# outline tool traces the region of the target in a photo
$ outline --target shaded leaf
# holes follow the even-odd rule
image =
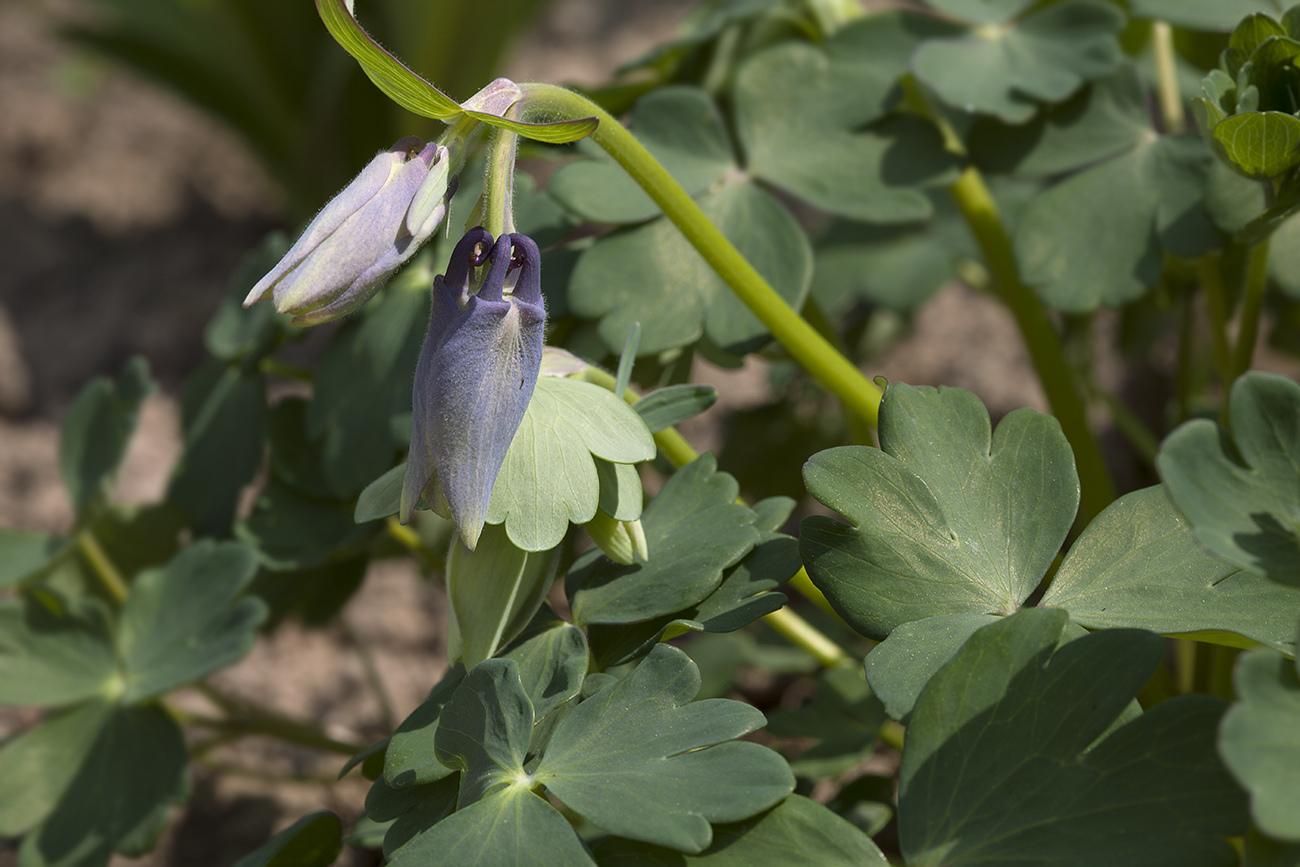
[[[342,825],[338,816],[329,811],[320,811],[306,816],[277,834],[265,844],[236,862],[234,867],[327,867],[335,861],[342,849]]]
[[[1300,773],[1300,674],[1292,661],[1269,651],[1256,651],[1241,657],[1235,669],[1234,684],[1240,699],[1225,715],[1221,728],[1220,751],[1226,764],[1251,795],[1251,812],[1260,829],[1269,835],[1293,842],[1300,842],[1300,791],[1294,783]]]
[[[717,401],[717,391],[713,386],[684,384],[664,387],[647,394],[634,404],[633,408],[642,418],[652,434],[676,425],[705,411]]]
[[[136,425],[141,404],[156,385],[150,378],[147,362],[142,357],[136,357],[127,363],[116,381],[101,377],[93,380],[82,389],[65,415],[59,446],[59,465],[72,505],[79,515],[92,501],[106,496]]]
[[[19,858],[22,864],[105,863],[113,851],[134,856],[149,850],[164,826],[168,808],[182,799],[187,791],[188,758],[180,729],[162,709],[156,706],[130,707],[117,705],[108,713],[95,742],[53,813],[21,843]]]
[[[1065,558],[1040,604],[1068,609],[1071,619],[1089,628],[1135,627],[1165,634],[1229,632],[1216,642],[1249,645],[1257,642],[1293,654],[1296,622],[1300,620],[1300,593],[1206,553],[1198,546],[1188,524],[1173,507],[1160,486],[1130,493],[1111,505],[1088,526]]]
[[[30,597],[20,600],[0,601],[0,704],[56,706],[100,695],[111,690],[117,672],[108,614],[97,600],[51,600],[50,606]]]
[[[867,654],[865,662],[866,677],[876,695],[882,700],[890,717],[904,722],[909,717],[921,692],[935,672],[954,656],[975,631],[1000,619],[993,614],[950,614],[931,617],[902,624],[893,630],[885,640]]]
[[[253,646],[256,628],[266,616],[267,607],[260,599],[240,596],[254,577],[257,562],[252,552],[240,544],[199,541],[182,552],[165,567],[140,573],[123,608],[116,641],[125,669],[124,702],[139,702],[200,678],[241,659]]]
[[[1300,585],[1300,436],[1300,385],[1276,374],[1250,372],[1235,382],[1230,395],[1228,413],[1231,434],[1207,420],[1194,420],[1183,425],[1166,438],[1156,461],[1170,498],[1187,519],[1197,540],[1215,555],[1244,568],[1288,584]]]
[[[1066,612],[1030,609],[980,629],[925,687],[912,715],[900,777],[899,828],[902,848],[910,866],[953,864],[975,859],[999,864],[1030,859],[1060,864],[1233,865],[1237,855],[1221,838],[1241,833],[1245,828],[1244,801],[1214,754],[1214,738],[1223,703],[1208,696],[1184,696],[1162,703],[1094,745],[1144,683],[1163,655],[1163,640],[1139,630],[1106,630],[1057,646],[1067,622]]]
[[[513,545],[502,525],[485,525],[475,551],[468,550],[458,536],[453,544],[447,565],[447,588],[450,611],[448,656],[471,668],[494,655],[526,627],[545,597],[550,585],[548,570],[549,552],[527,552]]]
[[[31,729],[7,741],[0,749],[0,836],[13,837],[21,835],[48,817],[62,798],[94,745],[110,711],[110,705],[101,701],[91,701],[57,715],[51,715]]]
[[[0,588],[20,583],[44,568],[69,547],[69,540],[48,534],[0,527]]]
[[[342,501],[311,498],[273,480],[259,496],[249,517],[236,525],[235,534],[238,539],[255,550],[261,563],[271,569],[290,570],[322,565],[331,560],[347,559],[374,529],[373,524],[355,524],[352,505]]]
[[[740,821],[773,805],[791,792],[795,781],[780,756],[756,744],[728,741],[764,725],[762,713],[748,705],[719,699],[690,703],[701,686],[697,669],[683,652],[661,643],[632,673],[582,702],[560,721],[532,777],[573,810],[609,833],[687,852],[701,852],[713,842],[710,824]]]
[[[993,29],[973,29],[965,37],[930,40],[919,48],[911,64],[917,77],[932,88],[948,104],[967,111],[994,115],[1009,123],[1027,122],[1038,109],[1037,101],[1058,102],[1070,96],[1087,81],[1101,78],[1113,71],[1121,56],[1117,37],[1124,26],[1124,16],[1115,6],[1098,0],[1067,0],[1038,9],[1013,23]],[[1028,3],[999,3],[998,15],[972,17],[972,24],[1005,23],[1008,10]],[[985,3],[964,2],[966,15]]]
[[[489,659],[471,668],[441,712],[435,744],[437,758],[446,766],[460,772],[458,809],[463,809],[504,788],[529,789],[531,782],[523,767],[534,721],[533,707],[520,679],[518,665],[511,659]]]
[[[884,707],[868,685],[860,665],[850,664],[829,669],[819,677],[816,696],[799,708],[779,708],[768,715],[767,732],[777,737],[814,738],[821,742],[798,754],[789,764],[797,776],[815,779],[838,776],[858,764],[872,752],[880,726],[885,720]]]
[[[646,356],[693,343],[705,336],[728,352],[742,352],[767,340],[767,330],[671,222],[661,218],[634,228],[609,234],[584,252],[577,262],[570,281],[568,298],[570,310],[580,317],[599,320],[598,333],[612,353],[620,351],[631,324],[640,322],[643,330],[639,353]],[[801,307],[811,278],[812,254],[806,236],[784,206],[742,176],[729,176],[699,199],[700,208],[779,294],[796,309]]]
[[[753,525],[755,514],[735,501],[739,489],[732,477],[715,471],[716,461],[706,454],[674,473],[641,516],[650,556],[649,561],[626,566],[615,563],[594,549],[580,557],[567,574],[566,587],[574,623],[580,626],[595,623],[631,623],[678,612],[703,600],[722,583],[723,570],[739,561],[760,539]]]
[[[684,855],[673,850],[609,837],[594,848],[599,867],[688,867],[696,864],[711,867],[748,867],[759,864],[778,864],[782,867],[886,867],[888,862],[869,837],[818,803],[798,795],[791,795],[770,811],[747,821],[714,827],[714,843],[699,855]]]

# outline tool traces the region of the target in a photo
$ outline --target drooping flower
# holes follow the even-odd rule
[[[271,296],[278,312],[295,314],[294,325],[314,325],[344,316],[362,307],[397,269],[416,253],[443,220],[454,184],[449,175],[451,162],[447,148],[407,136],[376,156],[350,184],[324,207],[279,263],[255,285],[243,303],[245,307]]]
[[[484,525],[495,480],[534,391],[542,359],[545,318],[540,279],[540,254],[533,240],[521,234],[504,234],[495,240],[484,228],[469,231],[455,247],[445,276],[434,277],[431,323],[418,362],[414,383],[412,436],[401,500],[400,520],[405,524],[422,496],[434,510],[451,515],[467,548],[473,550]],[[480,283],[473,280],[476,271],[482,272]]]

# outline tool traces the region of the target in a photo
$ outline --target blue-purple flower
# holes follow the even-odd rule
[[[346,315],[362,307],[397,269],[416,253],[443,219],[454,183],[449,177],[451,160],[445,147],[408,136],[376,156],[358,176],[320,212],[280,262],[254,286],[244,302],[245,307],[270,295],[278,312],[295,314],[294,325],[314,325]]]
[[[496,478],[533,394],[542,360],[545,317],[540,280],[540,254],[533,240],[521,234],[504,234],[495,240],[483,227],[469,231],[455,247],[445,276],[434,277],[431,321],[416,370],[413,395],[413,429],[401,501],[400,520],[407,522],[421,497],[434,509],[454,519],[465,546],[473,551],[484,524]]]

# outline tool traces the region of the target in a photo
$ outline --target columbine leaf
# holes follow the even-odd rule
[[[1226,764],[1251,794],[1251,812],[1260,829],[1269,834],[1287,840],[1300,841],[1300,791],[1294,783],[1300,773],[1300,674],[1292,661],[1269,651],[1258,651],[1243,656],[1235,667],[1234,682],[1240,701],[1227,712],[1221,727],[1220,751]]]
[[[989,116],[978,116],[972,127],[967,146],[974,163],[986,172],[1009,173],[1028,178],[1044,178],[1076,170],[1135,146],[1152,134],[1150,113],[1138,71],[1132,63],[1123,63],[1114,76],[1094,82],[1066,101],[1049,107],[1028,123],[1010,124]]]
[[[22,842],[19,857],[23,864],[104,864],[113,851],[135,857],[149,850],[165,826],[169,807],[183,799],[187,789],[188,758],[180,728],[160,707],[129,707],[116,705],[106,715],[97,737],[55,810]]]
[[[116,382],[102,377],[92,380],[79,394],[65,416],[59,447],[60,468],[74,509],[80,514],[95,500],[106,496],[138,420],[140,407],[155,385],[149,377],[148,366],[143,358],[137,357],[127,363]]]
[[[64,552],[70,544],[70,540],[46,534],[0,527],[0,588],[17,584],[41,570]]]
[[[608,838],[597,845],[593,851],[600,867],[747,867],[760,864],[780,865],[784,867],[886,867],[888,861],[868,836],[817,802],[798,795],[791,795],[770,811],[747,821],[714,827],[714,844],[698,855],[683,855],[676,851],[616,838]]]
[[[394,852],[390,867],[422,867],[431,863],[496,865],[507,864],[519,867],[595,867],[594,861],[565,818],[544,799],[523,788],[504,788],[496,793],[450,815]]]
[[[791,792],[795,781],[780,756],[756,744],[729,741],[763,725],[763,714],[750,706],[720,698],[688,704],[700,688],[699,672],[683,652],[662,643],[630,674],[582,702],[558,723],[533,777],[570,808],[609,833],[690,853],[702,852],[712,841],[711,824],[743,820],[775,804]]]
[[[548,551],[560,542],[570,522],[582,524],[593,518],[599,501],[599,479],[592,455],[614,463],[634,463],[651,459],[656,454],[653,439],[638,415],[614,394],[590,383],[559,377],[543,376],[538,379],[534,394],[495,482],[486,522],[504,525],[512,543],[527,551]]]
[[[1222,244],[1205,210],[1204,188],[1213,157],[1194,133],[1177,136],[1152,137],[1126,153],[1064,181],[1031,201],[1019,222],[1014,243],[1022,275],[1053,308],[1077,312],[1090,310],[1102,303],[1114,307],[1142,296],[1161,274],[1164,252],[1191,259]]]
[[[471,669],[450,700],[442,709],[435,743],[437,757],[444,765],[460,772],[458,809],[462,809],[503,788],[515,787],[530,788],[523,766],[534,722],[534,711],[520,678],[517,663],[506,659],[488,659]]]
[[[37,726],[7,741],[0,750],[0,836],[17,837],[43,821],[57,806],[91,750],[110,712],[110,706],[101,700],[82,704],[63,713],[49,716]]]
[[[920,188],[947,184],[956,179],[960,160],[944,148],[942,138],[934,126],[911,116],[881,119],[899,96],[895,81],[906,71],[906,59],[871,53],[864,56],[881,58],[876,67],[863,62],[863,55],[789,41],[752,56],[738,70],[735,89],[736,120],[749,172],[831,213],[877,222],[901,222],[922,219],[930,215],[930,201]],[[945,29],[931,18],[930,28]]]
[[[650,652],[656,642],[690,631],[717,633],[732,632],[786,605],[787,599],[784,593],[770,592],[794,576],[801,567],[797,540],[777,533],[764,533],[762,539],[740,563],[726,571],[721,584],[698,604],[678,612],[641,622],[609,625],[597,623],[588,625],[593,656],[605,667],[627,663]]]
[[[335,861],[342,848],[342,825],[338,816],[329,811],[320,811],[304,817],[279,833],[255,851],[237,861],[233,867],[327,867]]]
[[[897,99],[896,81],[905,70],[905,57],[896,67],[872,68],[846,52],[836,53],[834,41],[824,51],[809,45],[787,43],[754,56],[738,72],[735,93],[738,123],[752,173],[829,212],[875,222],[902,222],[929,217],[931,204],[921,188],[940,186],[955,180],[960,161],[944,149],[941,137],[931,125],[906,116],[883,117]]]
[[[962,38],[930,40],[920,47],[913,61],[913,72],[950,105],[971,112],[990,113],[1012,124],[1028,121],[1038,109],[1035,101],[1058,102],[1072,95],[1084,82],[1104,77],[1114,69],[1121,56],[1117,36],[1124,26],[1124,16],[1115,6],[1096,0],[1068,0],[1036,10],[1013,23],[996,28],[973,29]],[[1002,16],[1017,4],[1004,4],[992,21],[1002,26],[1005,20]],[[976,24],[993,23],[984,15],[971,21]]]
[[[1244,18],[1253,13],[1260,12],[1280,16],[1285,4],[1276,0],[1129,0],[1130,15],[1136,18],[1163,20],[1175,26],[1191,29],[1226,32],[1231,30]]]
[[[122,611],[117,643],[126,671],[125,702],[142,701],[199,678],[241,659],[253,646],[256,628],[266,616],[266,604],[254,597],[239,598],[256,573],[256,557],[244,546],[231,543],[215,543],[206,540],[191,545],[164,567],[139,574]]]
[[[846,446],[818,453],[804,467],[808,492],[857,526],[818,516],[803,520],[800,549],[811,579],[851,625],[864,634],[881,640],[899,624],[941,614],[989,614],[1014,612],[1040,582],[1075,517],[1079,489],[1071,450],[1054,418],[1023,409],[1006,416],[992,434],[987,412],[974,395],[957,388],[917,388],[896,384],[889,387],[880,407],[880,450]]]
[[[1156,461],[1170,498],[1187,519],[1197,540],[1214,554],[1239,566],[1288,584],[1300,585],[1300,437],[1300,384],[1273,374],[1250,372],[1235,382],[1229,399],[1228,416],[1231,434],[1206,419],[1188,422],[1173,432],[1164,442]]]
[[[735,502],[739,489],[731,476],[715,472],[716,463],[711,455],[705,455],[675,473],[641,516],[650,556],[649,561],[628,566],[617,565],[594,549],[581,557],[570,570],[565,583],[575,624],[581,626],[594,623],[631,623],[675,613],[698,603],[715,590],[722,581],[723,570],[739,561],[759,540],[753,511]]]
[[[1068,609],[1072,620],[1089,628],[1137,627],[1169,635],[1195,633],[1199,639],[1246,647],[1256,642],[1293,654],[1296,624],[1300,617],[1300,593],[1206,553],[1197,544],[1190,527],[1171,505],[1162,488],[1154,487],[1128,494],[1110,506],[1086,528],[1065,559],[1040,604]]]
[[[65,704],[105,693],[116,676],[116,662],[112,648],[109,617],[103,607],[95,600],[65,602],[53,597],[44,597],[40,602],[35,598],[0,601],[0,704],[52,706]]]
[[[277,481],[272,481],[260,494],[249,517],[237,524],[234,531],[236,538],[255,550],[261,563],[273,570],[289,570],[320,566],[332,560],[356,554],[356,549],[372,531],[374,527],[355,523],[353,508],[346,502],[308,497]]]
[[[998,864],[1031,859],[1060,864],[1229,865],[1236,855],[1221,838],[1241,833],[1245,826],[1243,798],[1214,755],[1215,729],[1224,704],[1208,696],[1185,696],[1162,703],[1092,746],[1124,709],[1159,662],[1165,645],[1157,636],[1135,630],[1104,630],[1057,647],[1068,619],[1063,611],[1026,610],[979,630],[924,689],[909,724],[900,779],[899,812],[901,845],[909,865],[944,865],[980,860]]]
[[[238,366],[214,361],[199,370],[187,384],[182,403],[184,450],[168,484],[167,499],[186,513],[197,535],[224,537],[229,535],[242,489],[252,479],[263,459],[265,422],[268,413],[264,377],[256,373],[247,374]]]
[[[1300,164],[1300,119],[1282,112],[1266,111],[1237,114],[1213,124],[1211,143],[1216,153],[1238,172],[1249,178],[1260,180],[1272,179],[1281,175]]]
[[[930,679],[965,643],[978,629],[998,621],[999,617],[989,614],[950,614],[931,617],[903,624],[894,629],[885,640],[867,654],[865,662],[866,677],[872,689],[882,700],[890,717],[904,722],[909,717],[921,692]]]
[[[389,785],[396,787],[427,784],[443,779],[452,773],[451,769],[437,761],[434,748],[441,711],[465,677],[465,668],[457,663],[447,671],[422,704],[403,721],[392,736],[385,755],[384,778]]]
[[[744,352],[767,340],[767,330],[671,222],[664,217],[634,228],[609,234],[582,254],[570,279],[568,300],[572,312],[584,318],[599,319],[598,333],[612,352],[620,351],[632,323],[640,322],[643,328],[639,354],[648,355],[694,343],[705,335],[715,344],[730,352]],[[811,277],[812,257],[807,237],[785,207],[742,175],[729,175],[697,201],[704,213],[793,308],[801,308]]]

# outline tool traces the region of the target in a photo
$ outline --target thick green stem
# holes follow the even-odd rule
[[[1243,298],[1238,341],[1234,358],[1232,381],[1251,368],[1260,323],[1267,280],[1267,269],[1270,241],[1266,237],[1251,249]],[[1224,386],[1226,392],[1232,384],[1229,380]]]
[[[80,532],[77,536],[77,547],[90,565],[92,570],[102,585],[117,604],[124,603],[129,593],[128,586],[118,570],[91,531],[87,529]]]
[[[1163,21],[1155,21],[1152,25],[1152,42],[1157,74],[1162,116],[1166,133],[1175,134],[1185,131],[1186,121],[1177,75],[1172,30],[1171,26]]]
[[[765,623],[795,645],[809,652],[824,667],[828,668],[850,661],[851,657],[843,649],[797,614],[787,607],[764,615],[763,619]]]
[[[1226,300],[1218,255],[1210,252],[1197,260],[1198,271],[1205,296],[1207,312],[1210,322],[1213,352],[1221,386],[1226,390],[1231,383],[1233,376],[1230,344],[1228,334],[1228,320]]]
[[[1068,363],[1057,331],[1035,294],[1020,278],[1013,248],[993,199],[979,172],[971,167],[948,189],[982,250],[1000,296],[1014,317],[1050,405],[1073,449],[1081,484],[1080,525],[1085,525],[1114,500],[1114,490],[1098,444],[1087,423],[1085,403]]]
[[[513,191],[515,160],[518,142],[518,134],[502,128],[493,128],[488,151],[484,191],[483,225],[494,237],[515,232],[513,216]],[[513,107],[505,113],[507,117],[512,117],[517,113]]]
[[[524,119],[598,117],[600,124],[591,139],[607,151],[650,196],[661,210],[744,303],[759,318],[775,338],[806,371],[841,400],[849,411],[876,425],[881,392],[847,359],[839,353],[766,282],[650,153],[617,120],[587,98],[554,85],[533,83],[521,85],[526,93]]]

